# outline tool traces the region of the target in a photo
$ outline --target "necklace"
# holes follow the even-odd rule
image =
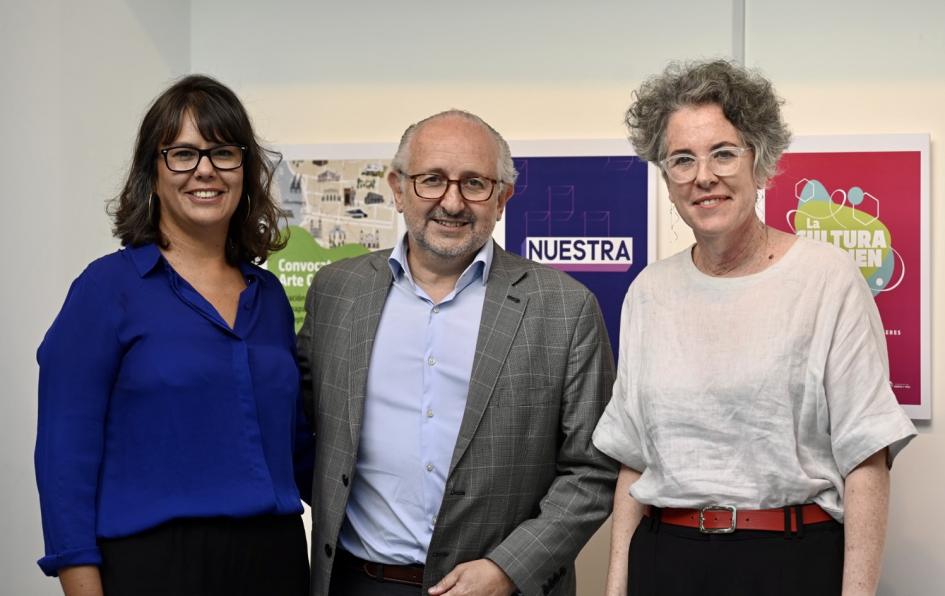
[[[696,244],[693,249],[693,262],[700,271],[714,277],[726,276],[736,271],[743,276],[762,270],[767,267],[769,262],[774,259],[774,252],[769,249],[769,240],[768,227],[759,221],[760,227],[757,236],[758,240],[754,242],[746,242],[736,254],[716,264],[710,263],[705,259],[705,249],[698,250],[700,245]],[[762,265],[758,266],[759,261]]]

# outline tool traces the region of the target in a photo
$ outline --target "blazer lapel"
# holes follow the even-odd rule
[[[355,295],[358,303],[352,307],[352,321],[350,335],[348,360],[349,364],[348,407],[352,444],[357,446],[359,442],[370,360],[379,322],[392,281],[392,274],[386,261],[390,250],[377,253],[368,261],[371,268]]]
[[[516,286],[526,275],[525,270],[496,245],[485,297],[464,414],[450,466],[450,475],[463,456],[478,428],[523,317],[528,302],[524,292]]]

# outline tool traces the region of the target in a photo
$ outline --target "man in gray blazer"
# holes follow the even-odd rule
[[[495,130],[473,114],[452,110],[423,120],[405,131],[388,179],[408,231],[395,248],[334,263],[318,272],[306,302],[307,315],[298,341],[305,396],[317,443],[313,497],[312,594],[317,596],[514,594],[575,595],[575,556],[608,514],[611,506],[616,464],[593,447],[590,437],[609,397],[614,379],[613,359],[598,303],[584,286],[562,273],[503,251],[490,238],[513,191],[516,174],[507,144]]]

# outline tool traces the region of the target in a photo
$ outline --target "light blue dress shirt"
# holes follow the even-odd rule
[[[360,558],[385,564],[424,564],[444,492],[449,468],[465,407],[485,295],[485,286],[493,256],[493,242],[487,242],[459,278],[452,292],[437,305],[413,280],[406,257],[406,242],[403,236],[388,258],[394,279],[378,327],[371,359],[356,470],[346,511],[346,518],[339,537],[342,548]]]

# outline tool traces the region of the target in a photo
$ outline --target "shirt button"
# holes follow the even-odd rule
[[[432,409],[428,409],[426,413],[427,418],[431,418],[435,415],[434,414]]]
[[[426,470],[429,472],[431,472],[435,469],[434,468],[433,464],[428,463],[426,466]]]
[[[437,362],[436,358],[435,358],[431,356],[431,357],[428,358],[428,363],[430,366],[434,366]]]
[[[434,312],[435,314],[440,312],[440,310],[439,306],[434,306],[432,310],[433,314]]]

